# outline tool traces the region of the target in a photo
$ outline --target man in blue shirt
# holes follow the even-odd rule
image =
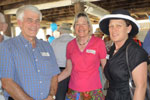
[[[3,87],[5,91],[4,95],[5,95],[6,100],[54,100],[57,88],[57,83],[58,85],[57,78],[58,80],[57,75],[60,71],[56,62],[56,59],[52,48],[49,44],[48,42],[45,42],[36,38],[37,33],[40,27],[40,22],[42,19],[42,15],[40,11],[35,7],[31,5],[27,5],[18,9],[16,16],[17,16],[17,20],[18,24],[22,31],[21,30],[21,35],[18,36],[14,38],[7,40],[0,44],[0,74],[2,82],[2,87]]]

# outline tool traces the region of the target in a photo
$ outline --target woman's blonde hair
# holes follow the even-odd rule
[[[88,16],[85,12],[80,12],[77,14],[76,15],[74,19],[73,28],[73,33],[76,37],[75,29],[75,25],[78,20],[80,17],[84,17],[87,21],[88,24],[90,28],[89,30],[89,34],[92,34],[93,33],[93,29],[92,25]]]

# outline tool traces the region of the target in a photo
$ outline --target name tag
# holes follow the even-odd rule
[[[86,51],[87,53],[96,54],[96,51],[94,50],[87,49]]]
[[[51,55],[47,52],[41,52],[41,55],[44,56],[49,56]]]
[[[109,59],[110,55],[108,53],[106,56],[107,61]]]

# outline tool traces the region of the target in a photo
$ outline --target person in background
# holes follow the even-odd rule
[[[61,71],[63,71],[65,69],[66,65],[66,49],[68,42],[72,40],[73,38],[70,34],[72,33],[71,28],[71,24],[69,23],[64,23],[61,25],[60,26],[58,30],[60,33],[60,37],[55,39],[51,44],[51,45],[53,48],[56,58],[58,65]],[[68,85],[70,77],[69,77],[65,79],[58,84],[58,89],[56,95],[56,100],[65,100],[65,97],[68,89]]]
[[[100,21],[99,25],[102,32],[110,36],[111,39],[114,43],[110,50],[108,59],[106,64],[104,68],[104,73],[106,77],[109,81],[109,86],[105,100],[132,100],[130,95],[129,84],[129,77],[130,77],[126,59],[126,49],[128,45],[129,64],[134,82],[136,87],[135,90],[133,100],[144,100],[146,91],[147,83],[147,64],[148,56],[144,49],[142,48],[137,44],[136,44],[132,38],[139,32],[139,25],[135,19],[131,17],[129,12],[127,10],[121,9],[117,9],[113,11],[112,12],[112,13],[108,15],[105,15]]]
[[[111,47],[113,43],[108,35],[106,35],[99,29],[101,28],[97,28],[94,34],[94,36],[99,37],[103,40],[104,40],[106,47],[107,52],[109,52],[110,48]]]
[[[2,86],[4,89],[4,95],[6,100],[54,100],[57,88],[57,82],[58,78],[57,75],[60,71],[58,67],[52,47],[50,46],[48,42],[45,42],[36,38],[36,36],[40,27],[40,22],[42,19],[42,15],[39,9],[34,6],[30,5],[26,5],[24,6],[19,8],[16,13],[17,21],[18,24],[21,29],[21,34],[18,36],[10,39],[1,43],[0,46],[0,77],[2,82]]]
[[[0,42],[3,42],[1,41],[6,40],[10,38],[11,37],[6,36],[5,33],[7,29],[8,25],[6,22],[4,15],[4,13],[3,15],[0,11]]]
[[[110,49],[113,44],[113,41],[111,40],[109,35],[106,35],[106,37],[104,39],[106,47],[107,53],[109,53]]]
[[[104,39],[104,32],[103,34],[99,28],[96,28],[96,32],[95,30],[94,34],[97,38],[98,37],[100,37],[103,41]]]
[[[69,89],[66,96],[66,100],[99,100],[104,100],[104,96],[102,92],[102,85],[100,80],[99,69],[100,62],[103,68],[106,62],[106,50],[105,45],[103,40],[99,38],[92,35],[92,25],[86,13],[82,12],[79,12],[75,17],[73,27],[76,38],[69,42],[67,46],[67,51],[66,56],[67,58],[66,67],[60,75],[59,73],[58,80],[59,81],[61,81],[71,75],[69,83]]]
[[[148,30],[147,35],[146,35],[143,43],[143,47],[147,52],[150,57],[150,30]]]
[[[55,37],[48,34],[47,36],[46,34],[46,42],[47,40],[50,44],[54,41],[52,40],[55,40]]]
[[[0,43],[5,40],[9,38],[9,37],[4,34],[6,32],[8,25],[5,20],[4,13],[3,15],[0,11]],[[1,81],[0,79],[0,100],[5,100],[3,95],[3,91]]]
[[[46,34],[46,41],[48,41],[49,37],[50,37],[52,36],[48,34],[47,36]]]
[[[150,31],[149,29],[143,43],[143,47],[146,51],[148,53],[149,61],[148,70],[150,73]]]

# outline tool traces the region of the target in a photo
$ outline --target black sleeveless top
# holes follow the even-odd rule
[[[148,55],[144,49],[134,42],[134,40],[129,38],[121,48],[120,48],[118,52],[113,55],[115,49],[115,45],[112,46],[109,53],[109,59],[107,61],[106,65],[104,69],[104,73],[106,77],[109,81],[109,86],[105,100],[131,100],[129,89],[128,83],[129,75],[126,59],[126,48],[129,43],[131,43],[131,44],[128,49],[128,53],[129,57],[128,56],[131,73],[136,67],[137,66],[143,62],[148,61]]]

